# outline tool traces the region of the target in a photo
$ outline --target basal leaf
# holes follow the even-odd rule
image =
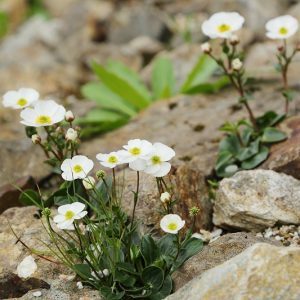
[[[267,159],[269,152],[269,151],[268,147],[264,146],[262,146],[258,154],[257,154],[253,157],[243,162],[241,166],[243,170],[244,169],[247,170],[252,169],[256,167],[260,164]]]
[[[287,137],[287,135],[283,132],[276,128],[272,127],[268,127],[264,129],[263,134],[261,138],[261,141],[265,143],[274,143],[282,141],[286,139]]]

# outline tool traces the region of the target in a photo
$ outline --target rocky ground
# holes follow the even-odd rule
[[[296,115],[286,120],[280,127],[290,135],[288,140],[272,147],[270,158],[256,170],[241,172],[228,179],[221,181],[215,200],[211,199],[206,181],[213,176],[213,170],[222,133],[217,129],[227,120],[237,120],[246,115],[244,111],[236,106],[236,92],[229,88],[217,94],[188,96],[180,95],[168,100],[158,102],[138,116],[123,128],[83,143],[81,152],[94,160],[96,153],[117,150],[131,138],[143,138],[153,141],[160,141],[173,147],[176,152],[170,179],[180,200],[176,209],[182,217],[188,219],[188,208],[195,204],[201,208],[196,224],[197,231],[207,236],[205,248],[174,274],[175,292],[169,299],[300,299],[299,270],[300,241],[300,119]],[[250,75],[254,75],[258,80],[254,101],[250,103],[257,114],[267,110],[282,111],[283,103],[280,92],[280,77],[273,69],[275,58],[276,44],[265,40],[262,33],[265,20],[285,12],[300,18],[300,5],[291,1],[199,1],[195,0],[183,1],[108,1],[92,0],[44,1],[53,18],[46,20],[36,17],[21,23],[22,18],[13,14],[16,9],[23,13],[26,0],[1,1],[0,4],[9,12],[13,23],[12,32],[0,43],[0,92],[19,87],[20,84],[38,89],[43,96],[58,99],[80,116],[91,109],[91,104],[80,96],[80,86],[92,78],[88,63],[94,58],[103,63],[109,58],[120,60],[141,73],[145,81],[149,81],[150,60],[155,55],[166,55],[173,60],[178,82],[182,82],[200,54],[199,43],[204,37],[196,27],[191,45],[184,45],[178,36],[172,34],[166,23],[165,12],[177,17],[179,13],[196,12],[200,23],[210,13],[222,10],[238,10],[247,17],[247,28],[241,34],[242,44],[247,46],[246,65]],[[0,299],[34,299],[34,291],[42,291],[42,299],[100,299],[98,293],[86,288],[79,290],[68,272],[63,266],[38,259],[38,270],[32,280],[22,281],[15,276],[16,266],[26,254],[26,250],[12,234],[8,222],[29,246],[44,248],[38,241],[43,240],[49,242],[33,207],[18,207],[18,192],[10,183],[15,183],[22,188],[33,187],[36,182],[47,183],[51,171],[43,165],[43,154],[26,139],[22,127],[18,125],[18,114],[0,107],[0,214],[0,262]],[[144,174],[141,180],[141,199],[137,208],[137,215],[142,221],[144,230],[154,229],[159,217],[155,212],[159,205],[158,196],[154,193],[155,183]],[[298,74],[300,59],[300,53],[291,69],[289,80],[297,93],[293,106],[294,113],[300,111],[300,100]],[[124,189],[124,209],[131,210],[132,202],[131,193],[136,175],[128,170],[123,170],[127,179]],[[222,227],[222,236],[209,243],[209,232]]]

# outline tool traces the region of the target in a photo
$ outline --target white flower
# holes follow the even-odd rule
[[[87,191],[88,190],[93,189],[95,186],[96,180],[91,176],[89,176],[85,178],[82,181],[83,185]]]
[[[232,65],[233,70],[237,71],[242,70],[240,69],[244,66],[243,65],[240,59],[239,58],[235,58],[234,60],[233,58]]]
[[[78,136],[78,132],[72,128],[69,128],[67,131],[65,136],[66,140],[73,141],[75,141],[76,140]]]
[[[118,151],[118,153],[121,157],[123,163],[129,163],[129,167],[134,170],[137,171],[143,171],[146,165],[145,166],[145,161],[144,159],[150,154],[153,149],[152,143],[146,140],[134,139],[133,140],[129,140],[127,145],[122,146],[127,151],[123,150]]]
[[[267,31],[266,36],[272,39],[286,39],[290,37],[296,33],[298,29],[299,25],[297,19],[289,15],[285,15],[270,20],[266,23],[265,27]]]
[[[87,213],[88,212],[84,210],[86,206],[82,203],[78,202],[74,202],[74,203],[63,205],[59,207],[58,208],[58,215],[56,215],[53,219],[54,222],[57,223],[57,227],[61,229],[73,230],[74,229],[73,224],[74,220],[78,220],[84,217]]]
[[[39,94],[36,90],[29,88],[22,88],[16,91],[8,91],[3,97],[3,103],[4,107],[10,107],[16,109],[21,109],[25,107],[27,107],[31,105],[39,99]]]
[[[114,168],[121,163],[123,163],[121,159],[121,155],[117,152],[112,152],[108,154],[102,154],[100,153],[96,155],[96,158],[99,160],[100,164],[106,167],[110,168]]]
[[[175,214],[168,214],[163,217],[160,222],[160,226],[163,231],[167,233],[176,234],[177,234],[179,230],[183,228],[185,224],[185,220],[184,222],[179,215]]]
[[[18,265],[17,270],[17,275],[21,278],[27,278],[31,276],[37,269],[37,266],[35,262],[35,260],[31,255],[26,257],[25,257],[22,262]]]
[[[160,199],[162,203],[165,203],[170,201],[171,197],[169,193],[167,192],[165,192],[161,194]]]
[[[68,122],[72,122],[75,118],[73,112],[69,110],[69,112],[68,110],[65,114],[65,120]]]
[[[211,50],[211,46],[208,42],[204,42],[206,43],[201,44],[201,47],[200,45],[202,52],[206,53],[210,53],[212,49]]]
[[[77,155],[69,159],[65,159],[62,164],[61,166],[61,170],[63,171],[62,175],[63,179],[67,181],[71,181],[77,179],[81,179],[86,178],[88,174],[92,169],[94,165],[93,161],[86,157],[86,156],[81,155]]]
[[[147,164],[145,166],[144,172],[145,172],[152,175],[156,177],[162,177],[166,175],[167,175],[171,168],[171,163],[167,162],[175,156],[175,151],[171,148],[161,143],[154,143],[153,146],[152,152],[147,156],[147,160],[143,163]]]
[[[55,101],[51,100],[47,100],[43,101],[37,101],[33,108],[28,107],[23,110],[20,115],[22,119],[21,123],[27,126],[39,127],[44,126],[49,126],[62,121],[64,118],[65,113],[65,109],[62,105],[58,105]]]
[[[245,20],[239,13],[235,12],[221,12],[213,14],[208,20],[207,20],[203,22],[202,26],[202,30],[205,35],[208,36],[213,39],[214,38],[226,38],[224,39],[230,38],[233,32],[239,30],[242,26]]]

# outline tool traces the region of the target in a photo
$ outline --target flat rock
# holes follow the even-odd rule
[[[268,227],[272,227],[276,224],[300,224],[300,182],[294,178],[285,174],[277,173],[271,170],[253,170],[249,171],[240,171],[230,178],[226,178],[221,181],[216,196],[213,218],[214,224],[225,228],[231,227],[239,229],[259,231]]]
[[[292,176],[300,180],[300,118],[297,116],[288,119],[283,122],[280,126],[280,128],[289,134],[289,138],[285,141],[281,143],[273,145],[270,150],[270,156],[260,167],[265,169],[269,169],[284,173]]]
[[[262,243],[258,243],[245,250],[245,251],[222,264],[205,272],[197,277],[180,289],[174,294],[166,298],[169,300],[217,300],[221,299],[228,300],[250,299],[261,300],[271,299],[274,300],[296,300],[300,298],[300,280],[298,275],[299,271],[300,252],[300,248],[289,248],[279,247]]]
[[[225,262],[235,256],[239,254],[246,249],[254,244],[263,242],[276,245],[280,245],[280,243],[269,239],[258,237],[252,233],[239,232],[235,233],[229,233],[220,237],[216,240],[204,246],[202,251],[188,260],[180,269],[173,274],[174,284],[174,289],[175,291],[182,287],[188,282],[197,276],[202,274],[209,269],[213,268]]]

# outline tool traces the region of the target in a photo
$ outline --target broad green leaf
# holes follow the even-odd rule
[[[118,61],[116,61],[110,60],[107,65],[107,70],[110,71],[116,75],[120,76],[123,79],[127,81],[146,98],[150,100],[152,98],[151,97],[150,93],[146,87],[142,82],[138,74],[129,68],[125,65]]]
[[[91,272],[90,268],[88,264],[74,264],[73,267],[74,270],[79,276],[84,278],[87,279],[91,277]]]
[[[175,85],[175,81],[173,67],[171,60],[167,58],[162,57],[158,58],[154,61],[154,63],[152,73],[152,84],[153,96],[154,100],[163,99],[171,97],[174,93]]]
[[[77,124],[82,125],[94,123],[98,124],[102,122],[117,122],[123,119],[126,119],[126,117],[125,117],[119,113],[103,109],[92,109],[85,117],[79,118],[77,120]]]
[[[258,153],[259,149],[260,138],[259,140],[259,138],[249,144],[247,147],[241,149],[237,155],[236,156],[237,159],[242,162],[243,161],[248,159]]]
[[[194,87],[204,83],[210,78],[217,69],[218,67],[217,63],[207,55],[201,55],[197,63],[191,71],[188,76],[186,80],[183,84],[181,88],[181,93],[186,93]]]
[[[261,141],[265,143],[274,143],[282,141],[286,139],[287,137],[287,135],[283,132],[276,128],[272,127],[268,127],[264,129],[263,134],[261,138]]]
[[[193,95],[191,94],[196,94],[200,93],[209,94],[216,93],[222,89],[223,87],[227,86],[230,82],[227,76],[223,76],[218,79],[212,82],[201,83],[190,88],[185,90],[183,93]]]
[[[220,168],[233,162],[233,157],[232,153],[226,150],[222,150],[224,151],[220,151],[218,157],[216,164],[216,170],[220,169]]]
[[[285,117],[285,115],[278,115],[276,112],[272,111],[268,111],[263,115],[261,116],[256,119],[257,124],[260,129],[264,129],[264,128],[273,126],[281,122]]]
[[[114,280],[119,282],[123,285],[127,287],[133,287],[136,282],[136,278],[132,275],[124,272],[122,271],[117,271],[115,274]]]
[[[133,106],[138,109],[142,109],[146,107],[150,104],[151,100],[143,94],[131,84],[129,80],[126,80],[119,76],[107,70],[102,66],[93,62],[92,66],[93,70],[100,79],[104,85],[105,85],[115,93],[121,97],[125,101],[129,103]]]
[[[102,287],[101,286],[100,291],[101,295],[104,296],[105,299],[114,300],[119,300],[123,298],[125,294],[125,291],[119,292],[114,293],[110,287],[104,287],[106,286]],[[114,290],[115,292],[115,289]]]
[[[236,134],[230,134],[221,141],[219,147],[219,151],[227,151],[234,155],[238,154],[242,147]]]
[[[160,250],[161,255],[170,256],[174,255],[176,252],[176,236],[175,236],[172,234],[165,234],[158,242],[158,246]]]
[[[162,286],[158,292],[153,294],[148,298],[151,300],[161,300],[166,298],[171,293],[172,289],[172,279],[170,275],[167,275],[165,279]]]
[[[164,279],[164,274],[163,270],[157,267],[153,266],[148,266],[150,267],[146,267],[142,272],[141,276],[144,283],[148,285],[151,289],[158,290],[159,290],[163,283]]]
[[[34,205],[38,207],[41,207],[42,205],[42,200],[38,193],[35,191],[31,189],[27,189],[20,194],[19,198],[19,202],[22,204],[27,206]]]
[[[159,250],[155,242],[151,236],[152,235],[144,235],[141,242],[141,252],[144,259],[146,263],[146,265],[149,265],[153,263],[159,256]]]
[[[81,90],[82,95],[86,98],[94,101],[102,107],[111,110],[119,111],[122,113],[132,117],[137,113],[135,109],[128,102],[124,102],[124,100],[100,82],[91,82],[84,85]]]
[[[260,164],[267,159],[269,152],[269,151],[268,147],[264,146],[262,148],[261,146],[260,152],[253,157],[243,162],[241,166],[243,170],[244,169],[247,170],[252,169],[256,167]]]

